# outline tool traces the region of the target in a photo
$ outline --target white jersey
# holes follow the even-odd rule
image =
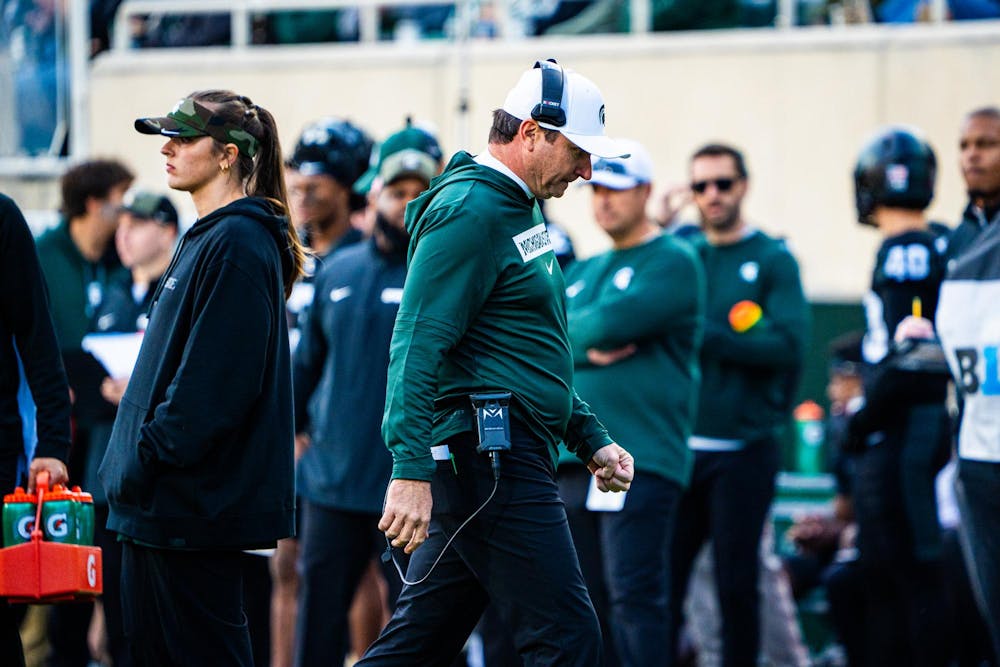
[[[1000,344],[1000,224],[993,224],[986,228],[967,250],[955,261],[942,285],[936,319],[937,330],[958,388],[965,401],[959,437],[959,456],[966,459],[1000,463],[1000,368],[998,364],[998,348]]]

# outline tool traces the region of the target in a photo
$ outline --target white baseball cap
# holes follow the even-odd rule
[[[617,144],[629,151],[629,156],[624,158],[604,158],[593,156],[592,161],[592,174],[589,184],[598,185],[614,190],[628,190],[643,184],[651,183],[653,179],[653,166],[651,157],[644,147],[636,141],[628,139],[618,139]]]
[[[601,92],[594,83],[572,70],[564,69],[561,106],[566,116],[566,123],[560,127],[544,121],[537,121],[541,127],[558,131],[579,148],[593,155],[606,158],[626,156],[629,152],[605,134],[605,106]],[[532,110],[542,101],[542,67],[533,67],[522,74],[521,78],[505,99],[502,109],[522,121],[532,117]]]

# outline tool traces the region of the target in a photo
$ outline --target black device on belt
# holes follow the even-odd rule
[[[499,453],[510,451],[511,447],[509,409],[511,392],[496,391],[487,392],[473,393],[469,395],[475,415],[479,440],[477,451],[481,453],[486,453],[490,456],[495,480],[499,478],[500,464]]]
[[[383,562],[392,562],[404,584],[411,586],[420,584],[429,577],[454,539],[486,506],[493,498],[498,488],[500,475],[500,453],[511,451],[509,408],[511,392],[494,391],[469,394],[476,420],[479,442],[477,452],[486,454],[490,457],[494,479],[493,489],[487,498],[456,530],[448,540],[426,573],[419,579],[411,581],[405,577],[400,566],[394,559],[390,539],[386,537],[386,550],[382,557]]]

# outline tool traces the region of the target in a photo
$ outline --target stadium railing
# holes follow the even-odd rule
[[[118,51],[130,48],[129,21],[134,17],[147,15],[228,14],[231,22],[231,49],[253,49],[251,23],[257,15],[283,11],[355,8],[359,11],[359,34],[362,44],[379,40],[379,10],[433,4],[454,6],[458,25],[455,35],[456,40],[467,39],[473,11],[483,4],[480,0],[464,0],[449,2],[429,0],[126,0],[120,7],[115,23],[113,48]],[[66,161],[81,158],[89,154],[88,128],[90,47],[88,0],[70,0],[66,3],[65,34],[59,45],[67,84],[61,88],[59,132],[66,132],[66,150],[32,156],[10,155],[10,140],[0,143],[0,177],[41,178],[57,175],[65,166]],[[631,19],[628,33],[637,37],[650,33],[652,0],[628,0]],[[522,37],[512,18],[512,0],[492,0],[499,39],[516,39]],[[793,29],[799,0],[776,0],[777,11],[775,27]],[[931,20],[943,21],[947,11],[947,0],[931,0]],[[14,99],[12,77],[0,76],[0,97]],[[7,138],[17,133],[16,120],[7,114],[6,125],[0,129]]]
[[[251,21],[255,15],[274,12],[357,8],[360,16],[360,42],[374,42],[379,40],[379,9],[433,5],[454,5],[456,16],[467,17],[473,8],[481,4],[475,0],[452,2],[428,0],[126,0],[121,6],[116,16],[114,45],[116,49],[130,48],[128,22],[134,18],[154,14],[162,15],[179,14],[229,14],[231,22],[231,46],[236,49],[251,46]],[[630,32],[637,33],[649,32],[651,0],[628,0],[632,18]],[[500,38],[519,35],[511,21],[511,0],[493,2]],[[783,4],[793,4],[795,0],[781,0]]]

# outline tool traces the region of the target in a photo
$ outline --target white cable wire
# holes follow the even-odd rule
[[[401,580],[405,585],[412,586],[418,585],[424,582],[432,573],[449,547],[462,530],[482,511],[493,498],[498,488],[499,478],[495,478],[494,486],[491,492],[487,498],[458,528],[455,532],[448,540],[426,574],[416,581],[411,581],[407,580],[392,551],[392,544],[386,535],[387,552]]]

